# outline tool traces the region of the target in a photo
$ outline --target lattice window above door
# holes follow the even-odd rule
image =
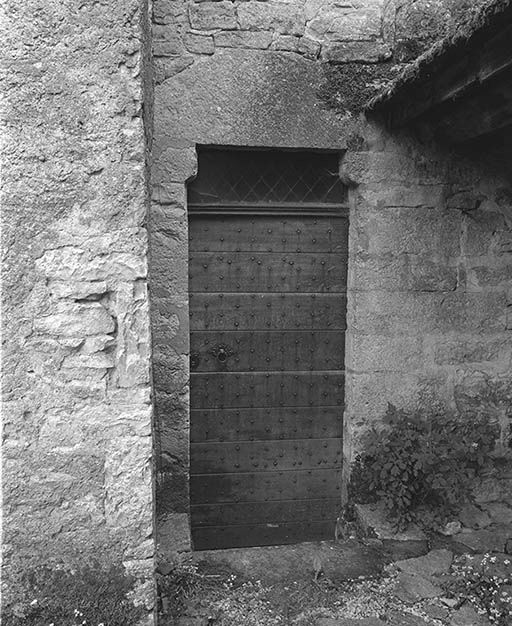
[[[200,149],[198,157],[198,176],[190,184],[188,190],[188,206],[265,206],[306,204],[327,205],[340,205],[346,202],[348,188],[339,180],[339,155],[335,153],[325,153],[298,151],[259,150],[255,151],[244,150]]]

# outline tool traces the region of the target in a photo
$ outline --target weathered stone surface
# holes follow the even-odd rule
[[[381,371],[402,371],[409,372],[422,367],[425,357],[424,339],[420,337],[409,338],[399,337],[393,337],[371,334],[353,333],[350,339],[350,346],[347,347],[353,355],[352,366],[356,372]]]
[[[79,336],[83,337],[88,335],[103,334],[107,334],[113,332],[115,328],[115,321],[105,307],[98,303],[92,302],[88,304],[64,303],[57,306],[55,313],[38,318],[35,322],[35,327],[38,331],[57,336]]]
[[[432,576],[438,574],[446,573],[450,568],[453,558],[453,554],[449,550],[443,549],[430,551],[427,555],[394,563],[398,569],[408,574],[416,575],[426,577]]]
[[[189,52],[199,54],[213,54],[215,49],[214,41],[213,36],[194,34],[196,33],[187,33],[185,36],[184,43],[185,47]]]
[[[446,262],[446,259],[432,260],[430,256],[401,254],[396,256],[390,253],[379,255],[375,255],[360,251],[354,258],[353,272],[354,278],[361,290],[374,290],[435,292],[452,291],[457,287],[459,271],[457,267]]]
[[[321,44],[307,37],[302,37],[299,39],[297,51],[301,54],[310,59],[317,59],[320,53],[321,49]]]
[[[276,52],[221,48],[213,55],[202,59],[156,88],[157,108],[158,114],[155,119],[155,134],[161,143],[171,132],[174,136],[180,128],[187,138],[198,144],[291,147],[344,148],[347,131],[347,125],[333,113],[320,107],[316,93],[322,79],[321,68],[297,55],[291,56]],[[273,85],[272,92],[268,88],[269,83]]]
[[[355,504],[354,508],[358,524],[365,533],[370,536],[374,535],[379,539],[389,539],[401,541],[421,541],[426,540],[425,534],[418,528],[414,527],[402,532],[397,532],[393,529],[392,525],[386,518],[383,506],[379,504]]]
[[[332,43],[323,47],[322,54],[322,58],[327,61],[331,62],[342,63],[358,62],[375,63],[381,62],[389,59],[392,54],[392,49],[386,43],[371,41],[348,41],[344,42]]]
[[[401,571],[398,576],[398,582],[396,587],[394,593],[399,599],[406,603],[413,604],[421,600],[432,598],[439,597],[443,594],[443,590],[439,587],[435,585],[428,579],[418,575],[410,574]]]
[[[156,84],[159,84],[172,77],[182,72],[194,63],[195,59],[194,55],[179,55],[181,56],[167,58],[155,59],[154,66],[154,75]]]
[[[433,619],[442,620],[446,620],[449,615],[449,611],[444,607],[437,604],[428,604],[422,608],[424,612],[428,617]]]
[[[444,365],[452,365],[468,363],[495,362],[506,362],[511,348],[511,341],[507,334],[498,334],[494,337],[460,337],[456,340],[446,338],[435,345],[435,350],[434,357],[437,364]]]
[[[502,527],[498,527],[488,530],[478,530],[465,533],[458,533],[456,541],[469,548],[474,552],[503,552],[506,542],[512,533],[512,528]]]
[[[373,1],[360,5],[356,9],[346,5],[342,7],[337,3],[329,1],[323,2],[316,0],[307,0],[305,6],[305,13],[308,19],[307,34],[311,37],[319,40],[332,41],[358,41],[371,40],[380,36],[381,32],[382,3]]]
[[[237,21],[234,3],[224,0],[216,2],[209,1],[198,3],[192,3],[189,8],[190,21],[192,28],[199,30],[232,29],[237,28]]]
[[[495,502],[490,503],[485,503],[482,507],[487,513],[490,517],[494,523],[501,525],[512,524],[512,508],[503,503]]]
[[[234,48],[236,47],[254,49],[267,49],[270,45],[272,41],[272,32],[259,31],[233,31],[229,32],[221,32],[214,35],[215,46]]]
[[[474,505],[466,504],[462,509],[458,515],[458,518],[465,527],[474,529],[485,528],[491,524],[491,519],[487,513]],[[510,520],[512,522],[512,516]]]
[[[501,479],[494,477],[486,477],[479,480],[473,489],[473,496],[475,500],[479,505],[492,502],[496,502],[505,500],[509,500],[512,493],[512,480],[508,479]]]
[[[419,324],[424,333],[440,333],[454,331],[460,332],[476,330],[487,331],[499,331],[504,329],[504,314],[505,308],[503,295],[498,293],[480,294],[468,294],[456,292],[445,293],[435,292],[390,293],[386,292],[364,292],[355,294],[355,329],[367,332],[374,331],[384,334],[416,334]]]
[[[197,156],[194,148],[174,148],[170,147],[156,154],[153,166],[153,175],[155,178],[155,184],[170,182],[174,183],[179,182],[185,182],[197,173]]]
[[[450,383],[445,373],[433,370],[424,372],[410,373],[402,372],[400,378],[392,371],[381,371],[377,370],[372,372],[348,373],[346,378],[347,390],[346,394],[348,407],[358,407],[358,414],[354,413],[353,426],[358,427],[359,418],[368,420],[368,415],[383,416],[389,402],[408,411],[414,411],[426,406],[440,410],[446,410],[449,396],[449,389]]]
[[[458,520],[453,520],[448,522],[440,529],[440,533],[445,536],[450,537],[454,536],[461,532],[462,528],[462,523]]]
[[[293,3],[281,3],[274,0],[270,0],[267,2],[243,2],[238,7],[238,17],[240,25],[243,30],[268,30],[283,34],[294,35],[300,35],[304,33],[305,25],[304,15],[295,7]]]
[[[464,605],[458,609],[452,614],[450,622],[451,626],[489,626],[490,622],[485,616],[479,615],[473,607],[469,605]]]

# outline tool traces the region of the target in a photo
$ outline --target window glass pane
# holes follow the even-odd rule
[[[310,203],[325,204],[342,204],[346,199],[347,188],[339,180],[338,169],[339,155],[334,153],[298,152],[289,152],[269,150],[248,151],[242,150],[199,149],[198,176],[190,184],[188,190],[188,200],[190,205],[258,205]]]

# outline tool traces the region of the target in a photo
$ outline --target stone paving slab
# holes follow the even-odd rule
[[[423,556],[415,558],[395,562],[396,567],[403,572],[424,577],[429,577],[437,574],[441,574],[447,572],[451,565],[453,558],[452,552],[446,549],[434,550]]]
[[[465,546],[474,552],[503,552],[508,539],[512,537],[512,528],[509,526],[498,526],[487,529],[472,531],[467,533],[461,532],[454,537],[455,541]]]
[[[417,575],[400,572],[398,576],[398,584],[394,594],[401,600],[409,604],[413,604],[425,599],[435,598],[443,595],[443,590],[439,587],[435,585],[428,579]]]
[[[485,617],[478,614],[473,607],[466,605],[457,610],[452,614],[450,626],[490,626],[489,620]]]

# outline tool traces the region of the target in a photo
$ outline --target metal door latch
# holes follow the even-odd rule
[[[233,356],[235,353],[233,349],[225,344],[218,344],[212,348],[208,351],[218,362],[220,366],[225,366],[229,357]]]

